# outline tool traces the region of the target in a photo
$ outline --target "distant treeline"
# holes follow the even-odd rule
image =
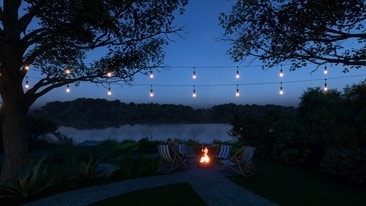
[[[33,112],[45,115],[52,120],[61,125],[70,126],[78,128],[90,128],[116,126],[127,124],[148,124],[171,123],[228,123],[233,119],[234,115],[238,115],[242,117],[249,116],[268,116],[269,113],[292,113],[297,110],[293,107],[286,107],[275,105],[243,105],[227,104],[219,105],[206,109],[195,109],[189,106],[169,104],[143,103],[144,104],[130,103],[124,103],[118,100],[110,101],[103,99],[80,98],[75,100],[62,102],[58,101],[47,103],[38,110]]]

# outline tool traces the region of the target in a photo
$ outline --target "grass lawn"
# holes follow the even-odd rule
[[[180,183],[176,184],[166,185],[158,187],[142,190],[127,193],[105,200],[97,202],[91,205],[97,206],[108,205],[127,205],[131,206],[136,205],[157,205],[161,206],[168,205],[182,206],[193,205],[207,205],[195,192],[188,183]]]
[[[270,160],[255,159],[254,164],[256,169],[256,173],[250,177],[234,176],[228,178],[251,191],[281,205],[307,205],[330,205],[334,206],[341,205],[350,205],[354,206],[362,205],[366,205],[366,187],[349,184],[344,180],[340,180],[321,173],[318,168],[300,167],[296,167],[283,165]]]

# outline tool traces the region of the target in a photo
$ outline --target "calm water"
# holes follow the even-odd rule
[[[231,125],[227,124],[168,124],[148,125],[137,124],[139,125],[125,125],[118,128],[92,129],[81,130],[69,127],[60,127],[59,131],[64,134],[73,138],[75,144],[83,142],[87,140],[94,141],[99,141],[109,139],[114,139],[121,141],[126,139],[139,140],[142,138],[148,138],[151,140],[165,140],[168,138],[175,138],[183,140],[192,139],[196,140],[202,143],[211,143],[215,139],[226,141],[233,139],[226,133],[231,129]]]

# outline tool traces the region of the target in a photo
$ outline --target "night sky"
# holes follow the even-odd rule
[[[289,72],[289,64],[283,63],[284,78],[279,77],[280,66],[267,70],[262,70],[262,63],[248,58],[243,62],[234,63],[226,52],[230,47],[229,43],[220,40],[223,30],[218,23],[218,17],[221,12],[229,13],[233,1],[221,0],[193,0],[186,8],[185,15],[177,17],[176,24],[185,25],[185,32],[181,33],[182,37],[175,35],[170,36],[172,40],[166,49],[165,65],[170,69],[162,69],[155,71],[153,79],[141,74],[136,76],[134,82],[130,86],[111,85],[112,96],[107,95],[107,88],[83,82],[78,88],[71,85],[71,92],[66,93],[64,87],[52,91],[37,101],[34,105],[38,106],[50,101],[67,101],[82,97],[89,98],[104,98],[110,100],[118,99],[123,102],[181,104],[201,108],[225,103],[246,104],[274,104],[290,106],[298,106],[300,95],[309,87],[323,87],[327,77],[327,84],[330,89],[336,88],[341,91],[345,86],[360,82],[366,78],[366,73],[365,69],[352,70],[348,73],[343,73],[341,66],[336,67],[328,64],[328,75],[323,74],[324,66],[315,71],[316,65],[311,65],[294,72]],[[280,82],[283,82],[284,95],[279,95]],[[90,60],[99,55],[97,51],[90,55]],[[195,67],[197,79],[191,78]],[[235,78],[237,67],[240,75],[239,79]],[[30,78],[28,83],[32,84],[36,79]],[[192,95],[194,88],[197,95],[194,99]],[[235,95],[238,88],[240,94],[239,98]],[[150,97],[151,88],[154,93],[154,97]]]

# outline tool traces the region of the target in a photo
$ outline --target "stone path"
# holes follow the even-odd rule
[[[216,166],[209,168],[200,168],[194,165],[191,170],[187,171],[175,172],[169,175],[165,175],[128,180],[100,186],[96,186],[58,194],[26,204],[32,206],[52,205],[73,206],[78,206],[87,205],[97,201],[109,198],[123,193],[170,184],[185,182],[189,182],[192,187],[201,198],[209,205],[242,205],[255,206],[259,205],[268,206],[277,205],[241,187],[227,179],[224,175],[230,175],[230,171],[218,171],[218,167]]]

